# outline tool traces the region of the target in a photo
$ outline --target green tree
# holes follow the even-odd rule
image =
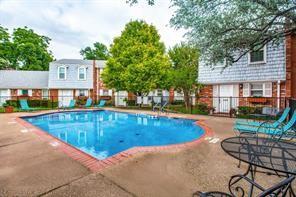
[[[198,74],[198,70],[199,52],[197,48],[188,44],[182,43],[176,45],[168,51],[171,61],[173,62],[172,77],[172,84],[175,89],[180,92],[183,92],[184,96],[185,105],[187,109],[188,109],[190,102],[190,96],[191,94],[195,94],[198,87],[199,86],[197,82]]]
[[[188,38],[200,47],[201,53],[205,62],[211,64],[215,64],[226,60],[227,65],[231,65],[232,63],[237,61],[246,54],[251,51],[255,51],[263,47],[266,43],[271,42],[277,43],[287,35],[295,33],[296,29],[296,6],[295,1],[291,0],[229,0],[172,0],[173,7],[177,8],[173,17],[171,20],[171,24],[178,28],[184,28],[188,30]]]
[[[130,21],[125,27],[120,36],[115,38],[110,49],[111,57],[108,59],[106,68],[103,72],[102,77],[104,82],[109,88],[113,88],[118,91],[123,90],[134,93],[134,94],[139,96],[146,95],[152,90],[159,89],[166,89],[170,88],[169,71],[171,68],[171,64],[167,55],[165,55],[165,45],[160,41],[160,37],[155,27],[146,23],[143,21]]]
[[[0,58],[0,70],[4,70],[7,69],[12,68],[12,67],[11,63],[7,60],[2,58]]]
[[[12,62],[18,67],[23,70],[48,70],[49,64],[53,59],[52,53],[48,50],[50,38],[40,35],[36,33],[31,29],[25,28],[19,28],[15,29],[12,35],[13,44],[15,52],[15,62]]]
[[[0,69],[3,69],[14,68],[16,67],[12,64],[15,62],[15,52],[13,49],[13,44],[10,40],[10,36],[8,32],[8,29],[6,29],[1,26],[0,27]]]
[[[85,48],[80,50],[80,54],[82,55],[84,59],[91,60],[107,60],[107,59],[109,56],[109,52],[106,46],[103,44],[99,42],[97,42],[93,44],[93,48],[89,47],[89,46]]]

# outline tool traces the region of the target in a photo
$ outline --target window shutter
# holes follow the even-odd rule
[[[103,90],[101,88],[99,91],[99,95],[103,96],[101,95],[103,95]]]
[[[263,96],[266,97],[272,97],[272,83],[270,82],[268,83],[264,83],[263,86]]]
[[[108,93],[109,96],[112,96],[112,90],[109,90]]]
[[[213,88],[213,97],[218,97],[219,95],[219,86],[218,85],[214,85]]]
[[[32,90],[28,90],[28,96],[32,96]]]
[[[78,97],[80,93],[80,92],[81,91],[76,89],[75,94],[76,97]]]
[[[18,96],[22,95],[22,91],[23,90],[19,89],[17,91],[17,96]]]
[[[4,95],[10,98],[11,94],[11,90],[9,89],[7,89],[7,93],[8,94]]]
[[[249,97],[250,95],[250,84],[248,83],[244,83],[243,86],[243,97]]]

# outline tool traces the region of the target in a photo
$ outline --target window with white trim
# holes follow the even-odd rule
[[[88,90],[84,89],[81,89],[77,90],[77,96],[88,96]]]
[[[66,67],[64,66],[59,66],[58,69],[58,79],[63,80],[67,79],[66,78]]]
[[[103,89],[103,96],[109,96],[109,90],[107,89]]]
[[[263,97],[263,83],[251,83],[250,86],[250,95],[253,97]]]
[[[42,89],[42,99],[49,99],[49,90],[47,89]]]
[[[21,95],[27,95],[28,97],[29,93],[29,90],[25,89],[21,90]]]
[[[18,89],[17,91],[17,95],[20,96],[32,96],[32,90],[30,89]]]
[[[156,90],[156,96],[162,96],[162,91],[163,90],[160,89]]]
[[[86,67],[79,67],[78,70],[78,80],[86,80]]]
[[[243,97],[272,97],[272,84],[271,82],[267,82],[265,83],[244,83],[243,86]]]
[[[264,46],[264,47],[258,50],[255,50],[249,53],[248,57],[249,59],[249,64],[261,63],[265,63],[266,61],[266,46]]]

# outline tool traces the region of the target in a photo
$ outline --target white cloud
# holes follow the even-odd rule
[[[170,6],[170,0],[162,0],[156,1],[156,5],[152,6],[147,5],[145,0],[140,1],[140,3],[130,7],[124,0],[97,0],[81,1],[77,0],[71,1],[61,1],[57,0],[51,1],[43,1],[33,0],[29,1],[13,0],[2,0],[0,3],[0,24],[12,30],[13,28],[27,26],[39,33],[47,36],[52,39],[50,48],[56,58],[81,58],[79,53],[80,49],[89,45],[97,41],[104,43],[107,45],[111,44],[114,37],[119,36],[125,25],[129,20],[141,19],[156,26],[161,36],[162,41],[169,47],[183,40],[182,36],[185,31],[177,31],[169,26],[169,21],[173,13],[173,9],[168,7]]]

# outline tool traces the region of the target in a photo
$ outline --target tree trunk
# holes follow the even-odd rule
[[[183,90],[184,98],[185,106],[186,110],[188,110],[190,106],[190,98],[189,91],[185,90]]]

